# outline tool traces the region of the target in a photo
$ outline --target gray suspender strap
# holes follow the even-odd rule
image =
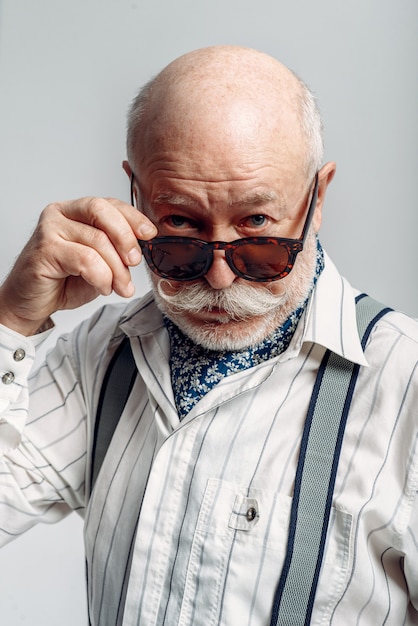
[[[271,622],[271,626],[309,626],[323,556],[337,469],[348,412],[359,370],[359,366],[327,350],[320,366],[314,388],[302,437],[291,509],[287,550],[283,568],[274,600]],[[363,348],[376,321],[389,310],[363,293],[356,301],[357,322]]]
[[[106,372],[102,385],[96,416],[92,452],[90,493],[92,490],[110,442],[134,383],[137,374],[137,370],[131,349],[129,338],[125,337],[114,354]]]

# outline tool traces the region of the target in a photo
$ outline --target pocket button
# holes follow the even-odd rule
[[[248,522],[252,522],[256,517],[257,516],[257,512],[255,508],[254,507],[250,507],[247,511],[246,514],[246,518]]]

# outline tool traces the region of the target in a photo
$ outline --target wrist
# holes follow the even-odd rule
[[[45,331],[53,327],[53,322],[49,317],[41,320],[33,320],[25,318],[15,314],[15,313],[0,305],[0,324],[22,335],[27,337],[35,335]]]

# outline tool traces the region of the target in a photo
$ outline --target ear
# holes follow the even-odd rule
[[[131,178],[132,174],[132,170],[127,160],[125,160],[122,162],[122,166],[129,179]]]
[[[318,232],[322,221],[322,212],[324,204],[326,192],[329,184],[331,183],[336,171],[336,164],[333,162],[328,162],[318,171],[318,193],[316,207],[312,222],[315,232]]]

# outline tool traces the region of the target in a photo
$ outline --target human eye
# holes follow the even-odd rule
[[[264,226],[265,225],[267,221],[267,217],[266,216],[261,214],[257,214],[257,215],[250,216],[250,220],[252,224],[256,227]]]
[[[193,221],[188,218],[181,215],[173,214],[166,217],[164,221],[167,225],[173,228],[177,229],[181,229],[193,227]]]
[[[178,213],[171,214],[167,214],[159,219],[159,232],[163,235],[170,236],[192,236],[196,237],[199,230],[199,224],[190,216]]]
[[[253,214],[255,215],[250,215],[244,218],[241,225],[248,228],[259,228],[263,227],[267,225],[269,220],[266,215],[262,214]]]

